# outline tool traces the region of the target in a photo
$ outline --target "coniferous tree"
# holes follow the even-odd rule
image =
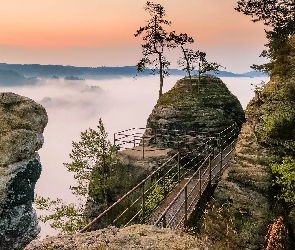
[[[188,43],[193,43],[194,41],[194,39],[193,38],[188,36],[186,33],[182,33],[178,35],[177,35],[174,30],[173,32],[171,32],[169,36],[169,40],[172,42],[172,46],[175,47],[176,47],[180,46],[183,56],[178,60],[178,64],[183,68],[181,69],[185,71],[189,74],[188,75],[191,82],[191,73],[194,69],[194,61],[196,58],[194,53],[193,50],[185,48],[184,46]]]
[[[40,220],[45,223],[49,220],[51,228],[60,229],[64,233],[74,232],[80,230],[87,222],[84,214],[85,206],[87,199],[91,199],[97,195],[102,196],[107,207],[110,203],[110,197],[109,195],[112,184],[112,171],[114,166],[118,163],[117,150],[108,140],[107,136],[102,120],[100,119],[96,130],[90,128],[87,130],[81,133],[81,140],[78,142],[72,142],[72,151],[70,154],[71,163],[64,163],[68,171],[74,173],[74,178],[77,182],[77,186],[70,186],[70,189],[77,198],[79,202],[68,204],[60,198],[53,200],[39,196],[35,196],[35,204],[38,209],[49,212],[49,214],[39,216]]]
[[[271,62],[261,65],[253,65],[252,68],[272,75],[287,75],[292,66],[288,58],[291,50],[292,42],[289,38],[295,34],[295,5],[293,0],[240,0],[237,2],[238,6],[235,9],[243,14],[251,16],[253,22],[262,21],[269,29],[265,30],[268,41],[266,45],[267,49],[262,52],[260,56],[269,59]]]
[[[191,77],[191,73],[196,69],[198,69],[199,81],[200,83],[200,78],[201,74],[203,74],[209,71],[218,71],[220,67],[223,67],[221,65],[215,62],[208,62],[206,58],[206,53],[201,51],[195,51],[184,46],[188,43],[194,43],[194,39],[193,38],[188,36],[186,33],[182,33],[178,35],[177,35],[175,31],[171,32],[169,36],[169,40],[172,44],[173,47],[180,47],[182,52],[182,57],[180,57],[178,61],[178,65],[182,67],[182,70],[186,71],[188,74],[191,83],[192,78]]]
[[[159,98],[160,98],[163,92],[163,85],[164,77],[169,75],[168,68],[170,63],[164,55],[164,49],[171,47],[170,40],[169,42],[168,35],[169,35],[164,26],[170,26],[171,22],[165,19],[165,10],[162,5],[147,1],[144,9],[149,13],[151,17],[145,26],[139,28],[134,35],[136,37],[143,35],[143,39],[142,50],[143,57],[137,65],[138,72],[143,72],[148,66],[152,66],[152,70],[155,75],[155,73],[159,74],[160,79]]]

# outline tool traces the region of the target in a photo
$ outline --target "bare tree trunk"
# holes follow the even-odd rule
[[[201,65],[199,61],[199,66],[198,75],[199,79],[197,89],[198,94],[199,93],[200,83],[200,75],[201,75],[200,71]]]
[[[185,50],[183,46],[181,44],[181,48],[183,52],[186,63],[186,67],[188,75],[189,75],[190,83],[190,90],[192,93],[192,84],[191,71],[188,58],[187,57],[186,51]]]
[[[159,55],[159,61],[160,67],[159,71],[160,77],[160,84],[159,95],[159,99],[162,95],[163,81],[164,76],[163,78],[163,70],[162,57],[161,53],[157,54]]]
[[[191,80],[191,74],[190,67],[186,52],[183,46],[181,44],[181,48],[183,52],[186,63],[186,66],[187,72],[189,76],[190,82]]]

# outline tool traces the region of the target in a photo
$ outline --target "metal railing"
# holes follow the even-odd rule
[[[214,155],[217,151],[222,154],[223,148],[233,141],[233,139],[236,135],[235,131],[237,127],[232,125],[216,135],[206,138],[206,141],[197,146],[191,151],[184,154],[180,149],[153,172],[99,215],[92,221],[85,226],[80,232],[84,232],[85,231],[95,224],[100,224],[102,228],[111,225],[122,227],[135,223],[145,223],[146,221],[159,206],[161,203],[174,188],[185,178],[193,178],[200,170],[210,155]],[[132,136],[137,139],[138,134],[133,132],[135,130],[131,129],[122,131],[116,134],[122,137],[124,132],[128,132],[132,131]],[[221,158],[221,165],[222,163],[222,156]]]
[[[186,183],[181,189],[174,197],[174,198],[153,224],[162,227],[166,227],[175,229],[178,228],[182,228],[186,223],[190,215],[201,198],[203,193],[210,184],[220,178],[223,170],[227,165],[234,148],[235,140],[234,140],[225,148],[214,157],[213,158],[213,154],[209,154],[200,165],[193,175],[188,179]]]
[[[169,148],[173,148],[179,151],[185,147],[189,148],[190,144],[194,145],[197,143],[207,144],[205,143],[212,138],[220,140],[219,141],[221,145],[225,139],[229,130],[236,129],[237,124],[233,124],[219,133],[201,132],[197,130],[191,130],[187,131],[183,130],[156,129],[148,128],[136,127],[124,130],[114,133],[113,140],[113,144],[121,150],[129,149],[142,152],[142,158],[145,158],[145,154],[150,151],[163,150]]]

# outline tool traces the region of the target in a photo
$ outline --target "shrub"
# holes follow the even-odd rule
[[[283,162],[280,164],[276,163],[271,165],[271,169],[274,176],[273,185],[275,185],[279,187],[279,194],[275,197],[281,200],[282,200],[288,204],[295,204],[295,159],[289,156],[283,158]]]

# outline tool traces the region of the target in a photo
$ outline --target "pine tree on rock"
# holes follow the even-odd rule
[[[143,57],[137,65],[138,72],[143,72],[148,66],[152,66],[152,70],[153,74],[159,74],[160,78],[159,99],[163,92],[163,85],[164,77],[169,75],[168,68],[170,66],[170,62],[166,58],[164,55],[164,48],[170,48],[171,44],[168,38],[169,34],[164,27],[166,26],[170,26],[171,22],[165,19],[165,10],[162,5],[147,1],[147,2],[144,8],[150,15],[151,17],[145,26],[139,28],[134,35],[136,37],[143,35],[142,40],[143,38],[142,51]]]

